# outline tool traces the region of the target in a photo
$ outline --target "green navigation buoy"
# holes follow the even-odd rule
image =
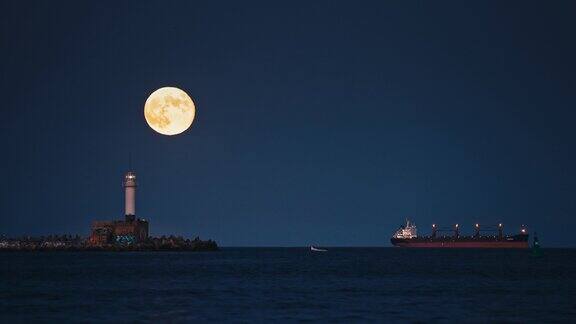
[[[540,256],[541,254],[539,241],[537,235],[536,231],[534,234],[533,244],[532,247],[532,251],[534,256]]]

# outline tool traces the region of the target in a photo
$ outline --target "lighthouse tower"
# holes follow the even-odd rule
[[[129,171],[124,175],[123,185],[125,193],[125,218],[127,222],[131,222],[135,220],[135,205],[136,187],[137,185],[136,180],[136,176],[135,172]]]

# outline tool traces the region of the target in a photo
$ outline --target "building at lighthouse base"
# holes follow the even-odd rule
[[[105,221],[95,221],[92,223],[91,232],[89,240],[89,244],[93,246],[98,246],[110,244],[135,244],[145,241],[149,235],[149,225],[148,221],[141,219],[137,219],[131,215],[127,215],[125,220]]]

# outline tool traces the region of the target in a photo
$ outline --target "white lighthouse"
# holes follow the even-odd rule
[[[125,193],[125,213],[126,221],[134,221],[136,213],[135,212],[135,205],[136,187],[137,185],[136,180],[136,176],[135,172],[129,171],[124,176],[123,186]]]

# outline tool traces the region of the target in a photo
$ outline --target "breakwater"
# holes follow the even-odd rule
[[[65,235],[52,235],[40,237],[0,238],[0,251],[112,251],[110,252],[121,251],[218,251],[218,244],[212,240],[201,240],[198,236],[194,239],[186,239],[180,236],[149,237],[142,241],[137,243],[120,241],[106,244],[96,245],[90,244],[89,240],[79,236]]]

